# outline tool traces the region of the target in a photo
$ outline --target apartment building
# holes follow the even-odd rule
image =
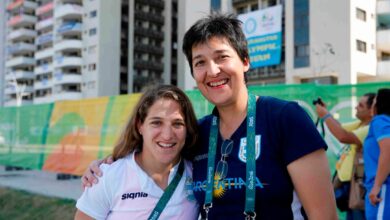
[[[181,40],[186,30],[194,21],[208,13],[210,9],[210,2],[206,0],[201,0],[194,4],[188,0],[109,0],[7,0],[1,2],[4,4],[1,22],[5,27],[5,32],[0,34],[4,38],[0,41],[5,63],[0,72],[2,95],[4,106],[18,106],[28,104],[37,104],[63,100],[68,100],[142,92],[147,86],[164,83],[177,85],[185,89],[193,89],[195,84],[192,79],[186,62],[181,54]]]
[[[234,13],[241,14],[282,4],[283,9],[282,16],[282,24],[283,36],[281,62],[279,64],[251,69],[248,74],[249,84],[290,83],[305,83],[309,82],[322,83],[352,84],[362,82],[390,80],[389,56],[390,36],[390,0],[368,1],[361,0],[355,1],[339,1],[335,0],[323,1],[296,0],[292,1],[278,0],[232,0]],[[221,0],[220,5],[225,4]]]

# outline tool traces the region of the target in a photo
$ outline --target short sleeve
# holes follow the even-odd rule
[[[385,115],[377,115],[379,116],[375,116],[370,126],[372,126],[373,133],[375,138],[378,142],[385,138],[390,138],[390,117]]]
[[[110,208],[111,199],[108,197],[106,185],[106,180],[108,169],[107,171],[108,166],[103,164],[100,168],[102,169],[102,172],[106,174],[99,178],[98,183],[92,186],[85,189],[81,196],[77,201],[76,206],[78,209],[94,219],[106,219],[109,212]]]
[[[290,102],[282,109],[279,122],[280,132],[282,144],[282,152],[284,161],[286,165],[300,158],[317,150],[322,148],[326,150],[327,146],[325,142],[317,130],[313,122],[306,112],[295,102]]]
[[[369,127],[370,126],[363,126],[351,132],[354,134],[355,134],[356,138],[357,136],[358,138],[362,144],[363,144],[366,137],[368,133]]]

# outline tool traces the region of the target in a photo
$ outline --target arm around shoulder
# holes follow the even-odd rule
[[[331,220],[338,219],[337,215],[334,195],[331,183],[331,178],[328,161],[324,149],[318,149],[290,163],[287,168],[295,189],[309,219]]]

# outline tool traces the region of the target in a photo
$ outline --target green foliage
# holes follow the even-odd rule
[[[41,219],[60,219],[64,220],[69,219],[73,219],[76,210],[75,205],[75,201],[71,200],[63,199],[53,198],[37,195],[32,194],[24,191],[20,191],[6,188],[0,188],[0,219],[30,220]]]

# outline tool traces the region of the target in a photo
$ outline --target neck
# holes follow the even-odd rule
[[[168,164],[162,163],[160,163],[150,158],[145,158],[145,154],[141,152],[135,155],[135,159],[137,163],[155,182],[161,189],[165,190],[165,189],[168,185],[168,181],[170,172],[173,167],[180,161],[180,158]]]
[[[373,117],[371,117],[361,120],[361,122],[360,126],[364,126],[369,124],[371,122],[372,118]]]
[[[219,113],[220,119],[219,127],[220,131],[221,134],[224,139],[227,139],[231,137],[235,130],[237,130],[240,125],[243,121],[247,115],[247,111],[248,95],[247,91],[244,92],[236,102],[230,105],[217,107]]]

